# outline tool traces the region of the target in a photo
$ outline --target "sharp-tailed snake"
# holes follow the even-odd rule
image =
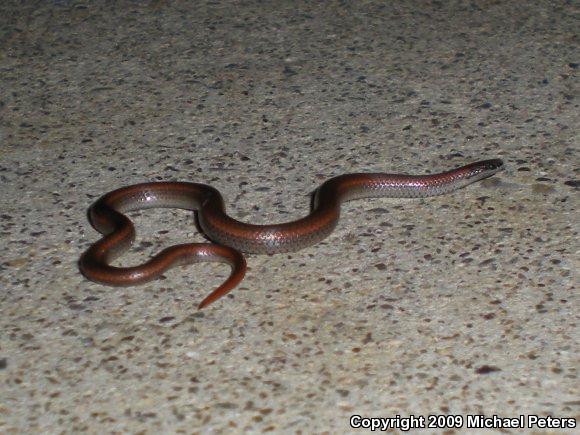
[[[204,307],[227,293],[239,283],[245,275],[246,263],[241,252],[267,254],[296,251],[323,240],[332,232],[338,223],[341,203],[350,200],[374,197],[427,197],[448,193],[490,176],[503,169],[503,162],[497,158],[473,163],[445,172],[427,175],[405,175],[381,173],[358,173],[339,175],[324,182],[315,193],[312,211],[307,216],[297,220],[280,224],[257,225],[241,222],[226,214],[223,198],[217,189],[204,184],[185,182],[151,182],[124,187],[106,194],[96,201],[89,209],[89,216],[92,226],[104,236],[88,248],[79,260],[80,271],[89,279],[99,283],[115,286],[127,286],[139,284],[158,278],[163,272],[174,266],[209,261],[229,264],[232,270],[229,278],[200,303],[199,308]],[[205,235],[216,244],[204,243],[192,243],[176,245],[166,248],[142,265],[131,267],[116,267],[109,264],[123,254],[131,245],[135,237],[134,227],[130,219],[122,213],[147,208],[178,208],[197,211],[200,226]]]

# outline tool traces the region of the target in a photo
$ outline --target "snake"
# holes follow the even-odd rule
[[[423,175],[411,175],[380,173],[352,173],[335,176],[322,183],[314,193],[311,211],[307,216],[285,223],[260,225],[242,222],[227,214],[223,197],[217,189],[205,184],[190,182],[167,181],[142,183],[120,188],[103,195],[89,207],[88,214],[91,225],[104,236],[88,248],[79,258],[79,269],[86,278],[97,283],[113,286],[129,286],[141,284],[158,278],[166,271],[174,266],[203,262],[220,262],[231,266],[231,272],[227,279],[202,300],[197,308],[202,309],[226,294],[238,285],[244,278],[247,266],[243,253],[258,254],[272,254],[297,251],[325,239],[333,232],[339,220],[341,204],[347,201],[376,197],[405,198],[420,198],[446,194],[493,175],[503,169],[504,165],[501,159],[488,159],[465,165],[445,172]],[[129,249],[135,238],[135,227],[125,213],[148,208],[175,208],[195,211],[202,231],[212,243],[189,243],[174,245],[164,249],[139,266],[119,267],[110,264]]]

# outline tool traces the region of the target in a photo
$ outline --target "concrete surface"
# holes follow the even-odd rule
[[[578,244],[578,29],[574,2],[554,1],[234,2],[119,2],[65,1],[3,1],[0,10],[0,150],[2,258],[0,266],[0,433],[349,433],[349,416],[375,417],[494,414],[503,417],[530,415],[579,418]],[[292,220],[307,213],[310,193],[327,177],[348,172],[381,171],[411,173],[435,172],[493,156],[506,160],[506,172],[448,196],[422,200],[375,199],[346,204],[338,229],[324,242],[290,255],[248,256],[248,277],[227,297],[199,313],[194,306],[228,274],[225,265],[204,264],[171,271],[161,280],[133,288],[112,288],[88,282],[77,272],[78,255],[99,237],[86,220],[86,210],[96,197],[119,186],[153,180],[185,180],[209,183],[222,191],[232,214],[241,220],[262,223]],[[134,213],[140,240],[122,264],[136,264],[163,247],[185,240],[200,240],[189,213],[169,209]]]

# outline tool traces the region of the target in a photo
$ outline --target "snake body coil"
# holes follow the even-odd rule
[[[176,265],[207,261],[225,262],[233,268],[229,278],[201,302],[200,309],[227,293],[243,279],[246,267],[245,259],[240,252],[267,254],[295,251],[323,240],[333,231],[339,220],[341,203],[355,199],[375,197],[426,197],[448,193],[494,174],[503,168],[503,162],[497,158],[477,162],[445,172],[429,175],[405,175],[378,173],[345,174],[327,180],[316,190],[312,212],[301,219],[281,224],[257,225],[241,222],[227,215],[222,195],[214,188],[205,184],[182,182],[163,182],[136,184],[113,191],[103,196],[90,207],[89,214],[92,226],[105,236],[90,247],[80,258],[79,265],[81,271],[89,280],[113,286],[134,285],[155,279],[168,269]],[[216,244],[205,244],[192,243],[172,246],[164,250],[142,265],[131,267],[114,267],[109,264],[129,248],[136,236],[132,221],[122,213],[147,208],[179,208],[197,211],[200,225],[205,235]]]

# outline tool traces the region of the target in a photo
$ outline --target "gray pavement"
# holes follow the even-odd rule
[[[0,247],[0,433],[346,433],[351,416],[374,417],[455,415],[456,433],[467,431],[467,415],[579,417],[578,244],[578,25],[573,1],[222,2],[180,1],[120,2],[84,1],[3,1],[0,6]],[[172,180],[204,182],[221,190],[233,217],[252,223],[285,222],[307,214],[310,194],[328,177],[349,172],[427,173],[447,170],[475,160],[501,157],[508,167],[503,173],[450,195],[421,200],[377,199],[346,203],[337,230],[324,242],[292,254],[248,255],[249,270],[240,287],[202,312],[195,305],[229,273],[224,265],[202,264],[171,270],[164,278],[139,287],[113,288],[88,282],[77,270],[78,255],[100,237],[87,222],[86,209],[101,193],[143,181]],[[150,210],[133,214],[139,235],[135,248],[118,264],[137,264],[167,245],[200,240],[191,213],[178,210]]]

